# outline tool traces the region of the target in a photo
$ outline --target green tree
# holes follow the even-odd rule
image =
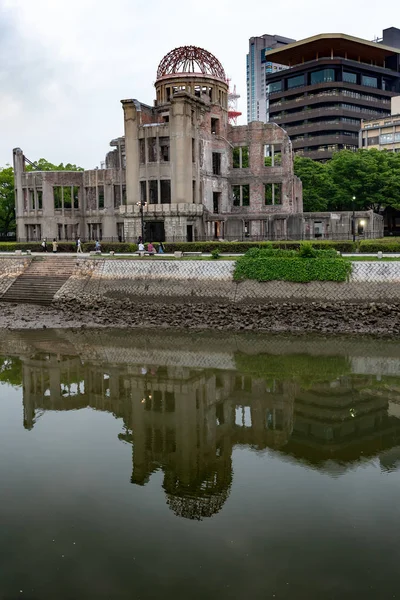
[[[332,201],[333,193],[333,184],[330,171],[328,169],[326,164],[314,161],[312,159],[301,157],[295,157],[294,164],[294,173],[301,179],[303,186],[303,206],[305,212],[327,211],[329,205]]]
[[[15,217],[15,205],[14,182],[14,176],[12,167],[8,166],[4,168],[0,168],[0,234],[6,234],[9,232],[15,231],[16,226]]]
[[[400,209],[400,155],[385,151],[359,149],[355,152],[345,150],[334,154],[333,158],[327,163],[327,167],[330,172],[333,183],[333,196],[332,203],[330,208],[338,210],[352,210],[352,197],[356,197],[354,202],[356,210],[373,210],[377,212],[388,206]]]
[[[0,357],[0,382],[8,383],[10,385],[14,387],[20,387],[22,384],[22,364],[20,358],[10,357],[11,358],[4,357]]]
[[[69,163],[65,164],[61,163],[58,165],[51,163],[43,158],[41,158],[33,164],[36,166],[27,165],[26,168],[27,171],[39,170],[42,171],[83,171],[84,169],[74,164]]]

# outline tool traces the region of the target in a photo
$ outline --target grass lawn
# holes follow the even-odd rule
[[[359,255],[361,256],[353,257],[344,257],[345,259],[350,261],[365,262],[385,262],[400,261],[400,257],[386,257],[380,258],[380,259],[375,256],[371,257],[365,256]]]

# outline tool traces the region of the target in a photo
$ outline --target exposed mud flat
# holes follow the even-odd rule
[[[26,304],[22,305],[0,304],[0,328],[21,329],[96,327],[151,328],[206,330],[306,333],[346,334],[392,336],[400,336],[400,303],[357,303],[351,304],[347,302],[323,303],[314,302],[306,303],[292,303],[240,304],[205,302],[156,302],[150,297],[147,302],[101,298],[84,303],[78,299],[64,299],[48,307]]]

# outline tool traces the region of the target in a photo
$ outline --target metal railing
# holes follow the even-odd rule
[[[169,236],[167,240],[145,239],[144,242],[157,242],[162,241],[166,243],[207,242],[257,242],[280,241],[344,241],[353,239],[353,233],[351,231],[344,233],[328,233],[320,234],[316,233],[302,232],[290,234],[276,234],[254,235],[240,234],[242,235],[227,235],[223,237],[205,236],[197,236],[192,239],[188,239],[187,236]],[[137,243],[139,238],[128,236],[115,236],[113,237],[98,237],[99,241],[106,243]],[[382,233],[378,231],[368,231],[361,234],[356,234],[356,240],[359,241],[366,239],[374,239],[382,237]],[[36,239],[18,238],[18,243],[41,243],[43,238]],[[57,243],[64,243],[75,244],[77,240],[68,238],[57,238]],[[80,237],[82,243],[94,243],[96,239],[91,239]],[[46,244],[51,245],[52,239],[48,238]],[[7,239],[7,241],[16,241]]]

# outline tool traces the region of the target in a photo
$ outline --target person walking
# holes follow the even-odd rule
[[[46,238],[44,238],[41,245],[42,246],[42,250],[43,252],[47,252],[47,242]]]
[[[56,238],[54,238],[52,243],[53,253],[57,253],[58,249],[58,244]]]
[[[82,246],[80,237],[79,236],[76,243],[77,249],[77,253],[81,253],[83,252],[82,250]]]
[[[101,246],[99,240],[96,240],[95,245],[95,252],[97,253],[101,253]]]

